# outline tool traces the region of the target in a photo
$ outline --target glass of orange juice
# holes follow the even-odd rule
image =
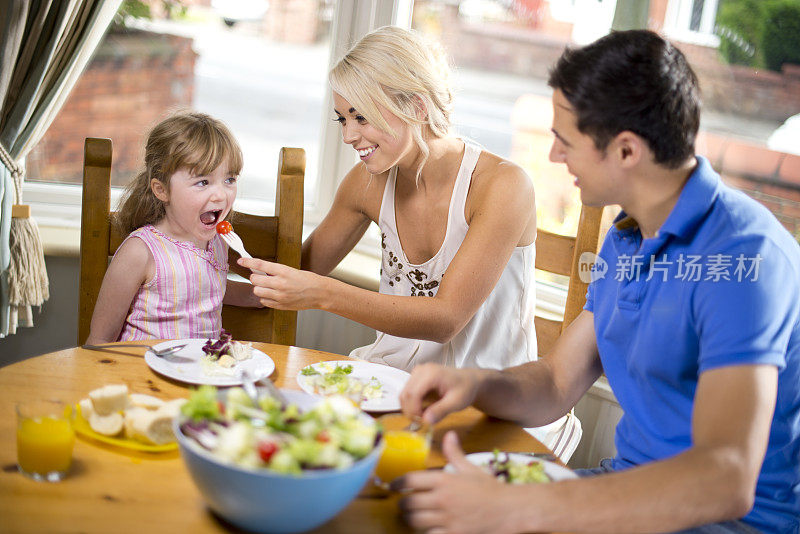
[[[423,426],[416,430],[410,430],[411,419],[401,414],[389,414],[378,419],[383,429],[384,448],[375,470],[376,481],[379,486],[386,487],[393,480],[409,472],[426,469],[428,456],[430,449],[432,431],[430,427]]]
[[[60,401],[45,400],[17,403],[17,454],[19,471],[34,480],[54,482],[62,480],[68,472],[72,462],[72,454],[75,437],[71,422],[72,407]]]

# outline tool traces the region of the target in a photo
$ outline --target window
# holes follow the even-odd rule
[[[86,84],[91,97],[71,107],[68,102],[40,145],[29,157],[25,197],[41,226],[79,226],[80,189],[73,184],[80,182],[83,136],[106,135],[115,139],[115,166],[140,164],[141,138],[134,139],[167,108],[181,99],[228,122],[245,149],[245,168],[238,207],[246,211],[271,213],[278,146],[297,145],[307,149],[306,224],[313,229],[329,208],[339,181],[356,161],[354,150],[342,143],[339,126],[330,120],[332,105],[326,77],[330,65],[363,33],[386,24],[409,25],[440,41],[451,56],[455,69],[456,98],[453,119],[456,132],[523,166],[535,182],[539,226],[558,232],[573,233],[579,211],[578,194],[564,166],[549,163],[551,104],[546,72],[567,45],[584,35],[606,33],[622,0],[421,0],[413,1],[327,0],[305,1],[271,0],[269,20],[236,22],[230,28],[211,9],[194,6],[184,21],[155,20],[143,26],[161,33],[132,59],[119,55],[120,37],[109,36],[109,45],[97,55],[108,71],[86,72],[79,84]],[[774,30],[767,36],[748,33],[748,22],[769,15],[768,3],[749,0],[665,0],[649,2],[649,28],[664,32],[686,55],[699,77],[705,100],[697,152],[708,156],[725,180],[761,201],[800,240],[800,156],[790,155],[800,115],[800,44]],[[170,58],[169,75],[134,78],[123,74],[127,62],[163,67]],[[378,232],[374,226],[359,248],[377,256]],[[134,97],[122,107],[110,96],[137,87]],[[134,119],[114,119],[118,107],[126,108]],[[782,48],[763,44],[765,39],[784,39]],[[88,129],[92,116],[105,121]],[[119,184],[125,175],[115,169],[114,178]],[[585,17],[590,4],[596,16]],[[122,147],[135,147],[126,157]],[[300,10],[300,6],[316,6],[315,10]]]
[[[141,166],[144,139],[148,129],[173,108],[190,107],[224,120],[242,145],[244,162],[236,208],[246,212],[269,213],[273,212],[278,153],[280,146],[296,146],[306,149],[306,222],[313,227],[327,211],[338,182],[357,159],[352,149],[342,150],[340,129],[333,122],[327,78],[333,50],[336,58],[348,48],[353,38],[381,25],[395,23],[408,25],[410,0],[386,2],[317,0],[298,2],[273,0],[265,12],[242,18],[222,10],[226,2],[213,3],[218,9],[192,3],[184,16],[171,20],[154,10],[153,20],[131,22],[128,29],[112,28],[40,144],[28,155],[25,196],[41,226],[78,228],[84,137],[111,137],[114,144],[112,173],[112,203]]]
[[[667,3],[666,17],[663,23],[663,29],[669,37],[686,42],[710,46],[718,46],[719,40],[715,32],[715,22],[718,6],[718,0],[672,0]]]
[[[564,166],[551,164],[547,158],[551,140],[550,89],[546,86],[547,70],[569,43],[581,42],[580,35],[594,33],[596,37],[607,32],[615,11],[605,9],[622,6],[623,2],[588,0],[490,0],[463,2],[416,0],[412,26],[441,41],[450,54],[457,73],[457,94],[453,119],[458,132],[524,167],[535,183],[538,225],[554,232],[574,233],[580,201]],[[768,16],[768,3],[745,0],[668,0],[651,2],[648,16],[650,29],[663,32],[684,52],[699,78],[703,96],[701,128],[696,151],[708,158],[728,184],[739,188],[767,206],[784,226],[800,240],[800,156],[785,152],[800,153],[796,140],[800,118],[800,40],[790,35],[769,37],[780,39],[783,46],[768,47],[746,32],[748,19]],[[728,53],[715,33],[718,11],[734,23],[727,33],[736,37],[733,46],[745,54]],[[768,50],[785,50],[783,57],[771,59],[773,70],[766,69]],[[582,8],[590,4],[597,10],[594,17],[585,17]],[[794,15],[800,16],[800,1]]]

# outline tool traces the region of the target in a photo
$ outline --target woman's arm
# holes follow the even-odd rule
[[[337,191],[331,209],[324,219],[302,244],[301,269],[325,276],[329,274],[354,247],[365,233],[371,221],[367,213],[366,200],[382,193],[376,185],[376,180],[366,172],[361,164],[357,164],[344,178]]]
[[[494,288],[516,246],[535,223],[533,187],[528,177],[519,167],[505,162],[496,166],[484,182],[491,183],[472,199],[470,227],[462,244],[449,267],[436,296],[427,298],[385,295],[362,289],[328,278],[260,260],[240,260],[240,265],[265,272],[270,276],[252,275],[251,279],[257,287],[255,292],[266,306],[282,309],[323,309],[396,336],[446,342],[463,329]]]
[[[93,313],[91,322],[90,333],[86,343],[94,344],[112,342],[116,341],[128,314],[133,300],[140,287],[148,280],[154,276],[155,269],[153,257],[143,242],[137,237],[124,242],[114,257],[105,274]]]

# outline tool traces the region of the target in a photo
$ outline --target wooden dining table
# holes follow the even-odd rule
[[[72,467],[67,477],[59,483],[36,482],[18,473],[16,461],[16,402],[40,399],[59,399],[73,404],[86,397],[89,391],[108,384],[126,384],[131,392],[145,393],[165,399],[188,397],[190,386],[162,376],[151,370],[143,359],[144,349],[116,347],[103,352],[74,348],[53,352],[0,368],[0,532],[106,532],[178,533],[237,532],[236,528],[211,512],[194,484],[177,451],[162,453],[147,453],[118,448],[79,436],[75,443]],[[447,464],[439,446],[445,431],[456,430],[466,452],[490,451],[496,448],[507,451],[548,452],[546,448],[516,424],[491,418],[471,408],[448,416],[435,426],[428,466],[434,469]],[[358,497],[334,518],[313,532],[370,533],[411,532],[398,514],[397,495],[373,490],[368,483]],[[300,389],[295,378],[303,367],[319,361],[348,359],[340,355],[291,346],[254,343],[254,347],[270,356],[277,367],[270,377],[278,387]]]

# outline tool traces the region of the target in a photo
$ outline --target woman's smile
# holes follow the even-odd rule
[[[378,147],[378,145],[373,145],[363,148],[356,148],[358,154],[362,161],[367,161]]]

